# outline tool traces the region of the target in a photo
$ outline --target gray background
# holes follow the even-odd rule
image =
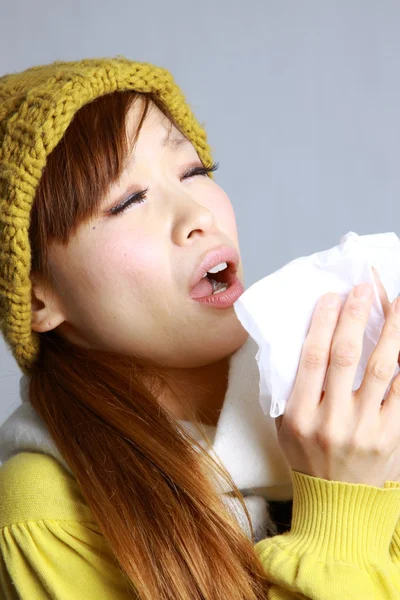
[[[130,59],[151,62],[170,69],[186,95],[197,117],[205,124],[214,153],[221,166],[215,177],[228,193],[236,211],[247,287],[292,259],[337,245],[342,234],[351,230],[361,234],[398,231],[400,185],[399,168],[400,148],[399,121],[400,3],[393,0],[249,0],[155,1],[43,0],[1,0],[0,75],[53,61],[122,54]],[[0,339],[0,423],[19,403],[18,392],[19,368]]]

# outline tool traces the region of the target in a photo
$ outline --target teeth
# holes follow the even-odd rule
[[[223,288],[220,289],[216,291],[214,291],[212,295],[215,295],[220,293],[226,290],[228,286],[226,285],[224,285]]]
[[[227,268],[227,266],[228,266],[226,262],[222,262],[217,265],[204,274],[203,277],[204,278],[209,274],[217,273]]]
[[[228,288],[228,285],[224,282],[218,282],[210,278],[210,281],[212,285],[212,289],[213,289],[212,295],[220,293],[224,291]]]
[[[226,262],[222,262],[220,263],[208,271],[208,273],[217,273],[227,268],[227,264]]]

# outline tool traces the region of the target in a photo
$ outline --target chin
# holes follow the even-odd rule
[[[164,361],[163,365],[178,368],[200,368],[223,361],[231,356],[244,345],[249,336],[248,332],[241,326],[240,322],[236,319],[236,323],[231,322],[229,330],[225,333],[221,328],[212,335],[202,338],[201,346],[196,344],[196,340],[182,353],[177,357],[176,355],[173,361],[170,360],[167,365]]]
[[[234,318],[229,325],[229,329],[225,334],[223,331],[219,331],[217,335],[217,339],[210,340],[210,347],[212,347],[214,356],[213,360],[216,361],[221,360],[234,354],[238,349],[242,347],[247,340],[249,336],[248,332],[243,328],[235,313]]]
[[[233,352],[240,348],[247,340],[249,336],[249,334],[246,329],[242,326],[235,313],[235,324],[232,330],[232,345],[234,348]]]

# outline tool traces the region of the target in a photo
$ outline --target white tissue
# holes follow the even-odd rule
[[[368,360],[379,339],[385,318],[371,266],[376,269],[386,290],[390,303],[400,292],[400,240],[394,232],[359,236],[352,231],[340,238],[340,244],[328,250],[293,260],[282,268],[252,285],[234,304],[235,312],[241,323],[258,345],[257,362],[260,375],[260,403],[265,414],[275,417],[283,414],[294,385],[303,344],[307,335],[316,303],[324,293],[333,292],[340,294],[343,303],[352,288],[360,283],[372,283],[374,288],[374,299],[363,341],[363,349],[352,390],[358,389],[363,379]],[[394,376],[399,372],[398,367]]]

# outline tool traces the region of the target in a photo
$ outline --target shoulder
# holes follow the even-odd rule
[[[36,452],[21,452],[8,459],[0,468],[0,528],[15,522],[49,519],[88,521],[93,521],[90,509],[87,505],[75,478],[53,457],[47,454]]]
[[[116,600],[126,600],[132,597],[127,589],[126,582],[104,537],[85,503],[75,478],[53,456],[34,452],[22,452],[8,459],[0,468],[0,597],[11,600],[17,597],[23,600],[55,598],[85,598],[89,600],[100,598],[112,598]]]

